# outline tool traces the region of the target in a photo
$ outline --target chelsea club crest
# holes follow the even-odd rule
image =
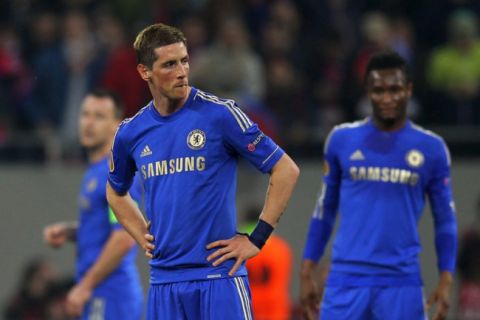
[[[407,163],[410,167],[417,168],[423,165],[424,160],[424,156],[420,151],[413,149],[407,153],[406,158]]]
[[[201,130],[197,129],[195,129],[188,134],[187,139],[187,144],[191,149],[196,150],[203,148],[206,142],[206,137],[205,133]]]

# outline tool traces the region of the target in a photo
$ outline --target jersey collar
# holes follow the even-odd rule
[[[165,116],[161,115],[155,108],[153,101],[154,100],[151,100],[148,106],[151,115],[157,120],[161,122],[167,122],[176,120],[190,108],[192,104],[197,91],[197,89],[193,87],[192,86],[188,98],[183,106],[177,111],[172,114]]]

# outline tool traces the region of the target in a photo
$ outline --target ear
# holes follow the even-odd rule
[[[142,64],[138,64],[137,66],[137,70],[140,76],[144,81],[149,82],[151,78],[151,72],[148,67]]]

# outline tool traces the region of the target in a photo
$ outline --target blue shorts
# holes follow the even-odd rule
[[[108,296],[96,293],[85,306],[81,319],[84,320],[141,320],[143,313],[143,293],[133,296],[130,294],[126,296],[121,294],[110,293]]]
[[[330,286],[325,289],[320,312],[320,319],[325,320],[341,320],[345,319],[378,320],[384,319],[395,320],[402,320],[406,319],[413,320],[426,320],[426,313],[424,307],[425,302],[423,294],[422,286],[387,287],[336,287]]]
[[[251,306],[251,295],[247,277],[243,276],[239,277],[225,278],[211,280],[206,280],[179,282],[172,283],[151,285],[148,293],[147,314],[147,320],[223,320],[227,319],[232,320],[249,320],[253,319]]]

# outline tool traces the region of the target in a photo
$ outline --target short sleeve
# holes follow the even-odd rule
[[[112,188],[119,194],[125,194],[130,189],[136,169],[135,164],[128,151],[128,146],[124,137],[126,129],[122,124],[122,123],[116,133],[111,151],[109,163],[109,175],[108,180]]]
[[[259,128],[257,124],[253,123],[245,113],[230,99],[228,105],[223,115],[221,125],[223,129],[224,137],[227,147],[231,148],[242,157],[248,160],[251,164],[264,173],[270,172],[277,162],[285,152],[269,137],[264,134]]]

